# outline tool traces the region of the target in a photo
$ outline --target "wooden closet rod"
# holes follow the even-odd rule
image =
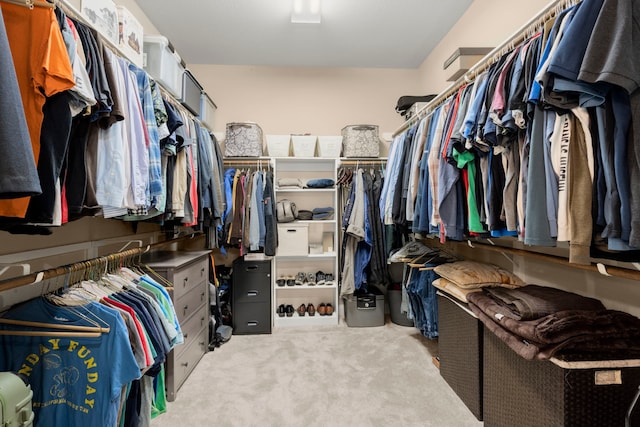
[[[136,258],[148,251],[157,249],[195,236],[196,233],[175,239],[156,243],[143,247],[127,250],[91,259],[53,268],[28,275],[10,279],[0,282],[0,293],[6,291],[29,285],[44,285],[46,280],[69,274],[74,275],[82,275],[86,272],[95,269],[102,268],[102,271],[110,266],[118,266],[124,261]],[[58,289],[43,289],[43,291],[53,292]],[[58,288],[64,286],[60,285]]]
[[[558,256],[539,253],[526,250],[488,244],[480,241],[474,241],[473,244],[476,247],[481,245],[483,247],[478,249],[482,251],[488,251],[495,252],[528,258],[572,268],[602,274],[596,265],[592,264],[587,265],[574,263],[570,263],[566,258]],[[611,266],[606,266],[606,273],[612,276],[636,281],[640,280],[640,271]],[[465,244],[456,242],[456,244],[463,245]]]
[[[393,133],[393,137],[395,137],[409,128],[424,117],[432,113],[436,107],[445,101],[465,84],[472,82],[477,76],[499,60],[504,55],[528,38],[532,37],[535,33],[543,24],[559,15],[563,10],[572,5],[577,4],[581,0],[554,0],[544,8],[535,16],[525,24],[503,43],[495,48],[490,52],[447,88],[424,106],[411,118],[406,121]]]

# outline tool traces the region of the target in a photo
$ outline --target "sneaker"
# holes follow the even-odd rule
[[[333,275],[332,273],[328,273],[326,274],[325,275],[325,284],[328,286],[330,286],[334,284],[334,280]]]
[[[280,287],[285,286],[286,280],[284,277],[281,277],[276,280],[277,287],[278,286]]]
[[[313,273],[308,273],[307,276],[307,284],[310,286],[315,286],[316,284],[316,275]]]
[[[318,271],[316,274],[316,284],[319,285],[324,285],[326,280],[325,274],[321,271]]]
[[[288,276],[286,280],[286,285],[289,286],[294,286],[296,284],[293,276]]]
[[[298,272],[296,276],[295,282],[295,286],[296,285],[300,286],[303,285],[305,280],[306,280],[306,276],[305,273],[301,272]]]

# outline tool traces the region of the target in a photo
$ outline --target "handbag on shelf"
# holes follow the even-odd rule
[[[348,158],[351,157],[379,157],[380,143],[377,125],[370,125],[363,124],[359,125],[350,125],[346,126],[342,129],[343,143],[343,156]]]
[[[244,122],[238,122],[234,123],[226,123],[225,153],[225,157],[260,157],[263,153],[263,132],[260,126],[256,123]]]
[[[294,202],[287,199],[284,199],[277,202],[276,207],[276,214],[277,222],[281,223],[294,221],[298,216],[298,211],[296,206]]]

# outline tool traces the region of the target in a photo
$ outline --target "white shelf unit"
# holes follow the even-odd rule
[[[338,290],[338,206],[337,191],[335,187],[320,189],[278,189],[277,183],[279,178],[298,178],[304,181],[319,178],[328,178],[337,181],[337,159],[325,158],[274,158],[274,180],[276,201],[287,199],[293,201],[298,209],[311,211],[315,208],[331,207],[335,210],[333,218],[325,220],[299,220],[288,223],[279,223],[279,246],[273,261],[273,327],[337,325],[339,317]],[[278,286],[276,282],[279,278],[296,277],[297,273],[315,273],[320,272],[333,274],[333,285],[310,285]],[[308,306],[309,302],[314,305],[316,312],[314,316],[305,315],[301,317],[296,311],[301,304]],[[321,303],[331,303],[334,309],[332,316],[320,316],[317,310]],[[294,314],[290,317],[278,315],[278,308],[281,304],[294,306]],[[313,245],[318,253],[310,253],[309,245]],[[287,236],[287,230],[293,231],[292,236]]]

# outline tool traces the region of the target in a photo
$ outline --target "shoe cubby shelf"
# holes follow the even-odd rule
[[[292,317],[276,317],[274,324],[275,327],[289,327],[312,326],[325,326],[336,325],[338,322],[338,316],[335,311],[331,316],[321,316],[317,314],[314,316],[300,316],[295,312]]]
[[[272,286],[273,292],[272,303],[273,327],[338,325],[338,254],[338,200],[336,187],[329,188],[279,189],[275,186],[275,200],[287,199],[294,202],[298,210],[312,211],[317,208],[333,208],[333,217],[319,220],[299,220],[289,223],[279,223],[279,247],[273,262]],[[275,184],[281,178],[296,178],[302,181],[326,178],[337,182],[337,170],[340,160],[329,158],[288,158],[273,158],[274,176]],[[321,303],[332,304],[335,310],[332,316],[322,316],[317,313],[313,316],[301,316],[296,312],[290,317],[280,317],[277,310],[280,305],[290,305],[297,309],[303,304],[318,307]],[[314,274],[320,273],[333,275],[333,283],[329,285],[311,285],[278,286],[275,281],[281,278],[296,277],[299,273]]]
[[[334,283],[330,285],[306,285],[284,286],[276,286],[276,292],[280,291],[282,292],[287,291],[312,290],[327,289],[336,288],[338,284]]]

